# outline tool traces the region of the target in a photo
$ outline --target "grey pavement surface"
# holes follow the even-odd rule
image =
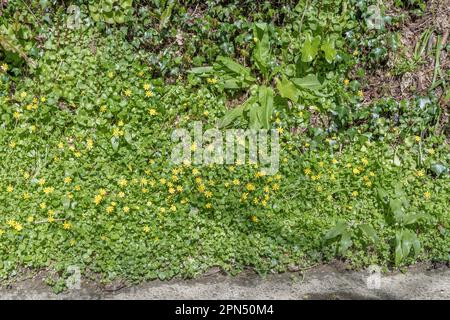
[[[44,283],[41,277],[37,276],[26,280],[18,280],[6,286],[0,286],[0,299],[152,299],[305,299],[450,299],[450,269],[446,266],[442,266],[436,269],[422,266],[412,268],[405,273],[398,272],[383,274],[378,278],[376,273],[370,277],[369,271],[349,271],[333,266],[328,265],[317,267],[303,272],[276,274],[262,278],[252,272],[245,272],[235,277],[228,276],[218,272],[214,272],[196,279],[188,280],[152,281],[133,286],[114,285],[104,287],[83,280],[79,289],[71,289],[59,294],[54,294],[51,288]]]

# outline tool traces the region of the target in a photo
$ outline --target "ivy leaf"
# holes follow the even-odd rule
[[[267,24],[263,23],[256,23],[253,28],[254,36],[256,40],[256,44],[255,48],[253,52],[253,57],[259,70],[265,75],[267,76],[267,69],[270,59],[270,44],[268,31]]]
[[[112,137],[111,140],[111,144],[114,151],[117,151],[119,146],[119,138],[117,137]]]
[[[332,239],[338,236],[343,234],[346,230],[347,229],[347,225],[344,221],[340,221],[332,228],[327,232],[324,238],[327,240]]]
[[[431,169],[436,175],[438,177],[443,173],[447,172],[447,168],[443,165],[439,163],[436,163],[431,165]]]
[[[283,98],[287,98],[294,102],[297,102],[300,93],[296,86],[290,81],[287,78],[283,77],[284,78],[280,81],[279,79],[276,79],[276,82],[277,88],[280,94]]]
[[[323,85],[319,80],[316,74],[310,74],[302,78],[295,78],[291,79],[292,83],[293,83],[299,88],[314,91],[318,91]]]
[[[301,58],[302,62],[310,62],[314,60],[314,59],[317,55],[319,48],[320,43],[321,41],[321,37],[317,36],[313,38],[310,34],[307,34],[305,41],[302,48],[301,54]]]
[[[339,253],[342,254],[343,254],[351,247],[352,243],[351,237],[351,233],[347,231],[344,231],[341,238],[339,248]]]
[[[329,37],[322,43],[321,48],[321,50],[324,52],[326,61],[331,64],[334,60],[336,56],[337,52],[335,48],[335,46],[334,39],[333,39]]]
[[[270,127],[270,121],[272,116],[273,108],[273,100],[274,98],[273,89],[269,87],[264,86],[260,86],[259,89],[259,102],[261,107],[259,110],[259,117],[260,123],[262,128],[269,129]]]
[[[377,242],[379,239],[374,229],[371,225],[367,224],[362,224],[358,226],[364,234],[368,237],[374,242]]]

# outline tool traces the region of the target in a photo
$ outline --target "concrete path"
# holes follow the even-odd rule
[[[39,277],[15,282],[7,286],[0,287],[0,299],[450,299],[450,269],[444,265],[437,269],[433,269],[423,266],[417,266],[404,273],[399,272],[381,275],[378,279],[376,273],[370,277],[367,271],[356,272],[343,270],[335,266],[322,266],[303,272],[289,273],[268,276],[264,279],[250,272],[245,272],[235,277],[226,276],[218,272],[193,280],[154,281],[130,287],[111,286],[102,288],[91,283],[83,282],[80,289],[73,289],[57,295],[52,292],[51,288],[44,284]]]

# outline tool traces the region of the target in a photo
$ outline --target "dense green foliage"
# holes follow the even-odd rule
[[[233,274],[249,266],[261,273],[286,270],[340,257],[356,267],[372,264],[399,266],[419,261],[448,261],[449,147],[442,130],[437,130],[442,109],[432,93],[407,100],[384,99],[363,104],[364,71],[386,58],[390,33],[368,30],[364,18],[371,2],[346,0],[259,2],[234,0],[228,6],[217,1],[179,3],[175,1],[66,1],[65,8],[58,0],[5,2],[0,21],[0,155],[0,277],[9,278],[21,267],[48,268],[64,279],[69,266],[79,266],[85,276],[100,275],[105,281],[121,278],[132,280],[198,276],[215,265]],[[276,128],[282,137],[279,174],[266,177],[255,165],[174,166],[170,161],[173,128],[191,128],[194,120],[202,122],[205,129],[217,126],[228,127]],[[79,13],[68,5],[79,5]],[[386,25],[393,20],[383,16]]]

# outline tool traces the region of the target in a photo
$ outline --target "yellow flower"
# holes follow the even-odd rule
[[[196,168],[195,167],[192,171],[192,174],[195,176],[200,174],[200,171]]]
[[[94,143],[92,139],[87,139],[86,146],[87,149],[90,150],[94,147],[93,146]]]
[[[376,175],[375,173],[371,171],[370,173],[369,171],[369,175],[373,177]]]
[[[75,191],[80,191],[81,190],[81,186],[77,185],[74,187]]]
[[[63,225],[63,229],[67,230],[71,229],[71,223],[67,222],[64,222]]]
[[[156,115],[157,115],[157,113],[156,109],[152,108],[151,108],[149,109],[148,110],[149,114],[153,116]]]
[[[357,197],[359,195],[358,191],[354,191],[351,193],[353,197]]]
[[[54,189],[53,187],[45,187],[47,188],[43,188],[45,189],[43,190],[45,194],[49,194],[53,193]]]
[[[257,216],[253,215],[251,217],[251,221],[255,223],[259,222],[258,221],[258,220]]]
[[[210,198],[212,196],[212,192],[210,191],[206,191],[205,194],[206,198]]]
[[[208,203],[204,206],[208,209],[212,208],[212,204],[210,203]]]
[[[174,194],[175,193],[175,189],[171,187],[171,189],[170,187],[168,191],[170,194]]]
[[[119,198],[124,198],[125,197],[125,193],[123,192],[119,192],[118,194]]]
[[[202,193],[205,191],[206,187],[202,184],[200,186],[199,184],[198,191]]]
[[[66,182],[67,184],[72,182],[72,178],[70,177],[65,177],[64,180],[65,184]]]
[[[47,220],[49,223],[53,223],[55,220],[56,219],[52,216],[49,216],[47,219]]]
[[[203,114],[204,116],[208,116],[209,115],[209,111],[204,111]]]
[[[127,186],[128,183],[126,179],[122,178],[123,179],[120,179],[118,183],[121,188],[122,186],[122,188]]]
[[[106,105],[102,105],[100,108],[100,112],[102,112],[103,113],[107,111],[107,106]]]
[[[431,195],[431,193],[427,191],[423,194],[423,195],[425,199],[428,199],[426,200],[430,199]]]
[[[99,192],[99,193],[102,197],[106,196],[107,192],[105,189],[101,188],[100,188],[98,192]]]
[[[147,83],[143,85],[144,90],[147,90],[145,91],[150,90],[150,84]]]
[[[27,218],[27,222],[32,223],[34,221],[34,217],[32,216],[28,216]]]
[[[130,97],[132,93],[133,92],[129,89],[128,89],[124,91],[124,95],[128,97]]]
[[[1,68],[3,72],[6,72],[8,69],[8,65],[5,63],[3,63],[0,68]]]
[[[27,192],[26,191],[23,195],[23,199],[26,200],[28,200],[30,198],[30,194]]]
[[[276,183],[272,185],[272,189],[276,191],[277,190],[279,190],[279,185]]]
[[[281,134],[285,131],[284,130],[282,127],[278,127],[277,130],[278,133]]]
[[[46,207],[46,203],[45,202],[41,202],[43,203],[39,203],[41,204],[39,205],[41,209],[45,209]]]
[[[358,50],[354,50],[353,55],[353,56],[357,56],[359,53],[359,51]]]
[[[237,179],[235,179],[231,182],[233,182],[233,184],[237,186],[238,185],[240,185],[240,181]]]
[[[425,173],[423,169],[421,170],[416,171],[416,176],[418,177],[422,177],[426,174]]]
[[[127,206],[126,205],[123,209],[124,213],[128,213],[130,210],[131,209]]]
[[[20,113],[16,111],[16,112],[13,113],[13,117],[17,120],[21,117],[21,114]]]
[[[146,225],[146,226],[143,227],[143,229],[144,233],[148,233],[150,231],[150,227]]]
[[[193,151],[196,151],[197,150],[197,146],[196,143],[193,143],[190,148],[192,152]]]
[[[420,142],[421,140],[421,138],[420,137],[416,135],[414,138],[416,142]]]
[[[152,91],[148,90],[145,92],[146,97],[153,97],[154,95]]]
[[[23,228],[23,226],[21,224],[16,222],[13,227],[16,231],[20,232]]]
[[[353,168],[352,172],[353,170],[353,174],[357,175],[360,174],[360,170],[357,168]]]
[[[94,198],[94,203],[97,205],[101,204],[100,203],[103,199],[104,198],[100,195],[96,195]]]
[[[14,191],[14,187],[12,185],[8,185],[6,190],[7,190],[8,193],[12,193]]]
[[[162,178],[158,181],[163,185],[167,184],[166,183],[166,179],[164,178]]]
[[[371,187],[372,186],[372,182],[371,181],[367,181],[366,183],[365,181],[365,184],[367,187]]]
[[[171,205],[170,210],[173,212],[175,212],[177,209],[175,205]]]
[[[114,207],[113,206],[109,206],[106,208],[106,212],[108,213],[112,213],[114,209]]]
[[[368,165],[369,161],[365,158],[362,158],[361,161],[364,165]]]
[[[246,189],[250,191],[254,191],[255,190],[255,186],[251,183],[249,183],[246,185]]]
[[[114,128],[113,131],[113,136],[115,137],[119,137],[124,135],[124,131],[119,129],[120,128]]]
[[[344,84],[346,87],[349,83],[350,82],[349,79],[344,79]]]
[[[110,72],[109,71],[107,75],[109,78],[113,78],[114,77],[114,73],[111,71]]]
[[[177,186],[177,188],[176,188],[178,192],[182,192],[183,191],[183,187],[181,186]]]
[[[215,78],[207,78],[207,82],[210,84],[215,84],[219,81]]]
[[[364,94],[362,90],[359,90],[357,93],[357,95],[361,98],[365,97],[364,96]]]
[[[12,140],[9,144],[9,147],[13,149],[14,148],[16,147],[16,143],[13,141]]]
[[[310,175],[312,172],[310,168],[306,168],[303,170],[305,175]]]
[[[337,164],[338,162],[334,157],[332,160],[332,164]]]

